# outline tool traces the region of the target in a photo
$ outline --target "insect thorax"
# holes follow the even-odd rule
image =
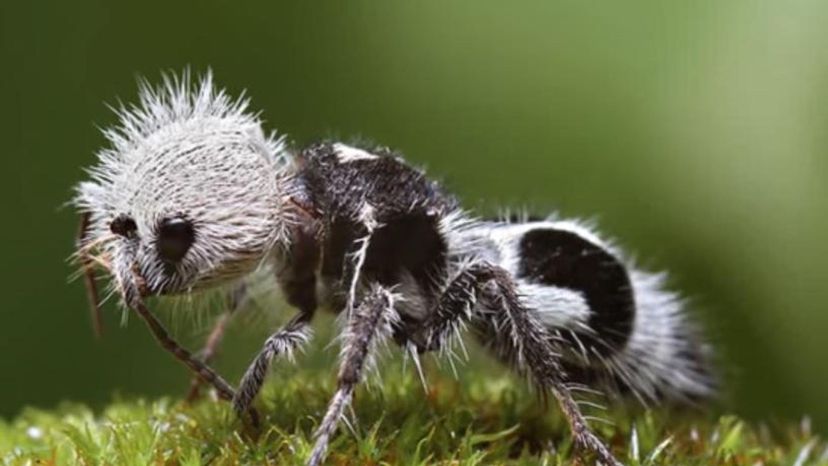
[[[307,210],[313,212],[317,226],[311,247],[307,237],[294,245],[290,276],[287,280],[288,295],[308,294],[297,290],[299,280],[308,287],[310,262],[317,261],[316,268],[325,290],[324,298],[332,308],[341,308],[351,280],[356,256],[363,254],[360,263],[360,283],[375,281],[387,286],[405,285],[408,290],[421,295],[434,294],[438,281],[445,273],[448,244],[440,229],[441,221],[447,213],[457,209],[457,201],[437,184],[389,150],[380,148],[370,152],[337,143],[320,143],[307,148],[298,155],[297,183],[302,187],[302,196]],[[309,252],[310,247],[318,248],[318,253]]]

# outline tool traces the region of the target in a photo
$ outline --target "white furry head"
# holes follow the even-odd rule
[[[194,85],[187,71],[180,77],[165,77],[162,85],[156,88],[141,82],[139,104],[117,109],[118,125],[103,131],[111,146],[98,152],[98,164],[89,170],[92,180],[78,184],[73,204],[88,218],[87,233],[82,241],[80,254],[98,253],[93,260],[111,271],[122,292],[132,279],[144,293],[161,294],[179,293],[225,281],[250,272],[268,255],[274,246],[286,241],[288,224],[285,202],[290,182],[289,160],[283,139],[263,133],[258,115],[249,112],[247,99],[234,99],[214,86],[209,72]]]

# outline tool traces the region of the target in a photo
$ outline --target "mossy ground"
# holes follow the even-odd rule
[[[177,398],[116,400],[98,412],[82,405],[67,403],[54,410],[25,409],[16,419],[0,422],[0,463],[40,465],[170,465],[301,464],[310,452],[312,431],[331,393],[332,383],[329,373],[297,370],[285,378],[275,375],[259,402],[265,426],[256,434],[235,419],[227,404],[206,399],[190,406]],[[342,429],[332,445],[328,464],[437,464],[466,465],[489,464],[576,464],[565,423],[552,405],[546,409],[533,393],[507,374],[484,376],[480,370],[456,378],[433,373],[426,393],[414,375],[395,376],[392,369],[381,383],[360,388],[354,408],[359,420]],[[733,416],[617,408],[600,415],[614,423],[593,425],[627,465],[783,465],[828,464],[828,445],[809,431],[807,424],[783,426],[749,423]]]

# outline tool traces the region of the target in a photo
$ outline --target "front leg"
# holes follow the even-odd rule
[[[287,302],[299,309],[299,314],[266,340],[261,351],[252,362],[243,376],[233,402],[234,408],[240,415],[249,407],[261,389],[272,361],[277,356],[285,355],[290,358],[295,350],[307,342],[312,334],[309,324],[314,314],[317,304],[315,272],[319,261],[319,250],[313,233],[303,230],[297,232],[289,262],[276,275]]]
[[[307,466],[318,466],[324,459],[330,438],[333,434],[344,411],[350,402],[357,384],[361,381],[364,370],[372,356],[378,343],[392,334],[397,315],[394,309],[394,294],[379,285],[373,285],[368,293],[348,317],[348,323],[344,334],[340,365],[337,380],[337,390],[330,402],[325,415],[314,436],[316,441]]]
[[[247,295],[247,287],[243,284],[239,284],[229,295],[227,309],[219,316],[206,340],[204,345],[198,354],[204,364],[209,364],[217,353],[227,327],[235,313],[243,304]],[[199,377],[193,376],[191,381],[190,388],[186,397],[186,402],[193,402],[199,399],[201,390],[203,383]]]
[[[158,319],[152,313],[140,299],[135,299],[130,305],[144,321],[152,334],[162,347],[168,351],[177,359],[191,370],[201,379],[215,388],[220,398],[226,400],[232,400],[236,394],[233,388],[218,374],[208,365],[193,356],[193,354],[177,343]],[[253,426],[257,427],[259,423],[259,416],[255,409],[248,408],[240,412],[242,416],[247,413]]]
[[[265,341],[262,349],[247,369],[232,400],[233,406],[237,414],[241,416],[250,409],[251,404],[259,392],[265,380],[272,361],[276,356],[285,356],[290,358],[295,350],[303,345],[310,339],[311,333],[309,323],[311,314],[300,313]]]

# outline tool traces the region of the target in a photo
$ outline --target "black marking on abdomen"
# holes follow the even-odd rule
[[[635,314],[635,303],[630,280],[624,265],[605,249],[572,232],[544,227],[531,230],[524,234],[519,244],[520,260],[518,276],[533,283],[561,287],[581,292],[591,311],[588,325],[596,334],[578,333],[578,337],[587,347],[591,346],[603,356],[624,349],[632,330]],[[562,336],[567,336],[567,332],[562,332]]]

